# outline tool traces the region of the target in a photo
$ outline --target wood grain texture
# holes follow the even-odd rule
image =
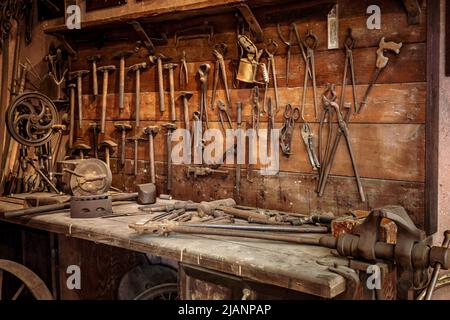
[[[376,185],[394,185],[412,184],[421,186],[414,195],[415,207],[412,211],[417,221],[424,222],[418,211],[423,210],[424,195],[419,193],[425,180],[425,143],[427,110],[427,19],[422,19],[421,24],[409,26],[403,4],[395,1],[360,1],[340,0],[341,11],[340,24],[340,50],[326,50],[326,13],[329,5],[322,1],[313,8],[298,9],[306,3],[292,2],[268,8],[255,8],[254,12],[263,27],[266,38],[273,38],[281,44],[275,57],[281,109],[276,116],[276,128],[282,127],[284,106],[289,103],[299,107],[303,93],[304,61],[294,47],[288,88],[285,79],[285,47],[279,39],[276,25],[280,23],[282,32],[287,35],[289,22],[296,22],[301,36],[310,28],[318,35],[318,47],[315,53],[318,90],[319,114],[322,110],[321,97],[327,83],[335,83],[337,92],[340,97],[345,54],[342,45],[347,28],[351,27],[356,41],[354,56],[358,100],[361,101],[375,70],[376,49],[382,36],[391,41],[404,42],[399,56],[387,52],[389,61],[369,96],[367,109],[361,114],[352,116],[350,126],[351,138],[361,176],[376,189]],[[181,52],[185,49],[188,61],[189,83],[187,89],[195,93],[189,101],[190,113],[199,109],[199,88],[196,72],[201,63],[211,63],[209,90],[211,89],[214,63],[211,51],[215,43],[225,43],[229,46],[226,58],[229,84],[232,88],[230,61],[237,58],[237,47],[235,41],[235,19],[232,13],[211,12],[207,17],[201,14],[188,20],[179,15],[166,22],[149,17],[140,21],[150,33],[157,29],[168,33],[168,43],[158,47],[158,51],[172,58],[172,62],[179,63]],[[353,174],[344,140],[342,139],[332,171],[333,178],[326,190],[324,198],[318,199],[314,193],[315,183],[308,184],[296,204],[310,212],[321,207],[323,201],[329,201],[326,207],[340,212],[340,207],[359,206]],[[119,141],[119,133],[114,130],[113,122],[128,122],[133,125],[135,118],[134,77],[130,73],[126,78],[125,110],[118,112],[118,71],[110,76],[106,134],[99,137]],[[159,113],[156,72],[154,65],[141,74],[141,128],[135,128],[128,136],[141,135],[143,127],[152,124],[160,125],[170,120],[169,112]],[[141,142],[138,149],[138,178],[130,175],[133,171],[134,146],[128,142],[125,150],[127,161],[124,168],[117,165],[120,149],[113,155],[112,167],[115,187],[130,189],[137,181],[148,182],[148,142]],[[281,158],[280,165],[281,175],[303,175],[315,177],[308,161],[297,123],[293,141],[294,154],[289,159]],[[200,188],[191,188],[195,181],[186,178],[183,172],[176,176],[174,195],[182,194],[185,199],[215,196],[224,196],[223,192],[203,182]],[[173,34],[178,30],[202,23],[206,20],[215,27],[214,41],[209,42],[199,39],[175,45]],[[101,50],[103,57],[100,65],[118,64],[112,57],[115,51],[134,48],[137,37],[130,28],[115,28],[118,36],[128,36],[128,41],[107,43]],[[244,127],[249,125],[251,108],[251,87],[242,84],[239,89],[231,89],[232,108],[229,116],[236,121],[236,102],[243,102]],[[100,98],[91,97],[91,78],[85,77],[83,84],[86,123],[100,120]],[[164,165],[167,157],[165,133],[156,135],[157,180],[160,189],[164,190],[166,170]],[[382,7],[382,30],[366,30],[366,9],[371,3]],[[86,57],[101,52],[90,44],[79,44],[79,59],[72,64],[74,69],[88,69]],[[317,139],[318,121],[314,114],[311,85],[309,82],[304,117],[311,124]],[[408,202],[404,199],[412,194],[395,192],[383,199],[389,202],[375,201],[377,205]],[[256,204],[260,196],[251,185],[250,190],[242,189],[246,203]],[[127,66],[148,60],[146,50],[142,49],[127,60]],[[217,111],[207,109],[212,128],[219,128]],[[181,100],[176,100],[177,127],[183,127]],[[76,133],[79,141],[91,143],[89,132],[84,128]],[[258,180],[260,191],[271,190],[270,178]],[[296,193],[288,183],[282,183],[280,189],[281,194]],[[271,196],[263,204],[269,207],[277,207],[281,201]],[[176,97],[180,96],[177,67],[175,74]],[[261,113],[261,128],[265,128],[268,117]],[[351,101],[351,86],[346,87],[346,101]],[[224,92],[220,83],[217,98],[224,99]],[[336,187],[335,179],[343,179],[346,183]],[[225,183],[221,177],[214,177],[213,183]],[[234,183],[227,180],[230,188],[227,194],[232,194]],[[169,95],[166,91],[166,110],[169,110]],[[428,4],[424,1],[422,11],[428,13]],[[274,97],[271,81],[268,96]],[[168,77],[165,73],[165,87],[168,91]],[[348,201],[347,196],[355,197],[355,201]],[[212,94],[208,90],[208,104]]]

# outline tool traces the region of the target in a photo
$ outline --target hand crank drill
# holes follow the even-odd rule
[[[145,63],[141,63],[133,65],[129,67],[129,71],[135,72],[135,102],[136,104],[135,109],[135,113],[136,127],[140,127],[140,97],[141,93],[140,84],[140,75],[141,69],[146,69],[147,67],[147,63],[143,62]]]
[[[156,182],[155,166],[154,149],[154,137],[159,133],[160,129],[160,127],[156,126],[149,126],[145,128],[144,129],[144,134],[148,135],[149,143],[149,153],[150,169],[151,183],[155,184]]]
[[[138,176],[138,153],[139,141],[145,140],[145,139],[139,136],[135,136],[127,139],[130,141],[133,141],[134,143],[134,175],[137,176]]]
[[[128,51],[121,51],[117,53],[114,56],[115,59],[119,59],[120,63],[119,70],[119,109],[122,111],[124,108],[124,101],[125,81],[125,60],[130,56],[131,56],[132,52]]]
[[[164,129],[165,127],[167,131],[167,193],[170,194],[172,189],[172,141],[172,137],[173,131],[177,130],[176,124],[170,123],[168,123],[163,125]]]
[[[115,128],[121,132],[121,165],[124,166],[125,164],[125,149],[126,135],[126,131],[130,131],[132,128],[132,126],[128,124],[122,123],[117,123],[113,126],[115,126]]]
[[[112,65],[106,66],[100,67],[96,70],[103,73],[103,80],[102,99],[102,103],[101,124],[101,133],[105,133],[106,123],[106,112],[107,100],[108,88],[109,74],[107,74],[111,71],[113,71],[117,68],[116,67]]]
[[[82,78],[91,72],[87,70],[81,70],[79,71],[71,72],[69,76],[74,77],[77,79],[77,91],[78,105],[79,125],[80,130],[82,127],[83,116],[82,109],[82,95],[83,97],[82,90]]]
[[[97,62],[101,60],[101,55],[94,55],[87,57],[87,60],[92,63],[92,71],[93,89],[93,95],[96,96],[98,95],[98,87],[97,68]]]
[[[170,116],[170,120],[174,122],[176,121],[175,99],[175,93],[174,74],[174,70],[178,65],[173,63],[169,63],[164,65],[164,69],[169,71],[169,81],[170,101],[170,112],[171,112]]]

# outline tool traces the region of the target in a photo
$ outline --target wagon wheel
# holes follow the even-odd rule
[[[6,122],[9,133],[16,141],[25,146],[34,147],[40,146],[49,141],[52,137],[54,125],[59,124],[59,117],[57,109],[53,102],[46,96],[40,93],[35,92],[31,92],[20,95],[8,108],[6,115]]]
[[[6,272],[14,276],[19,279],[22,283],[18,289],[13,296],[11,300],[16,300],[24,290],[24,289],[28,289],[35,299],[40,300],[53,300],[52,294],[50,292],[43,281],[33,272],[29,269],[22,265],[12,261],[0,259],[0,300],[2,300],[2,293],[4,273]]]

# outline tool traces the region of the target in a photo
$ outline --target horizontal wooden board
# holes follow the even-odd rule
[[[425,63],[426,47],[424,43],[405,44],[398,56],[389,54],[389,64],[382,72],[377,83],[396,83],[425,82]],[[316,79],[318,86],[323,86],[329,83],[341,83],[344,70],[345,54],[342,50],[316,52],[315,57]],[[375,71],[376,47],[362,48],[354,50],[355,77],[358,84],[367,84],[371,82]],[[211,67],[209,87],[212,88],[212,84],[214,65],[211,55],[211,48],[207,48],[210,58],[201,62],[188,62],[189,82],[187,89],[192,91],[200,89],[197,75],[197,71],[201,63],[209,63]],[[304,86],[304,72],[305,68],[303,58],[298,53],[292,56],[289,87]],[[113,53],[117,52],[120,48],[112,48],[110,52],[102,53],[106,56],[99,65],[116,65],[117,70],[110,73],[108,93],[118,93],[118,61],[113,58]],[[141,72],[141,92],[157,92],[158,85],[156,68],[152,67]],[[281,88],[286,85],[285,78],[285,56],[278,56],[275,60],[276,62],[278,84]],[[134,73],[127,73],[125,87],[125,92],[134,92],[135,84]],[[83,93],[92,93],[91,82],[91,75],[83,78]],[[149,59],[132,56],[127,61],[127,66],[147,61]],[[232,89],[232,76],[230,60],[224,61],[228,67],[228,84]],[[86,60],[82,65],[73,66],[73,70],[84,69],[90,70]],[[180,68],[176,68],[175,73],[175,90],[179,89],[178,77]],[[168,72],[164,71],[165,89],[168,90]],[[102,88],[102,76],[99,75],[99,88]],[[312,82],[308,81],[308,87]]]
[[[351,121],[357,123],[425,123],[425,105],[426,85],[422,83],[409,83],[407,84],[376,85],[369,96],[367,108],[360,114],[352,116]],[[141,93],[141,110],[140,114],[141,120],[149,120],[168,121],[170,117],[170,96],[166,94],[165,104],[166,110],[162,115],[159,110],[159,98],[158,93]],[[135,94],[131,93],[125,95],[125,109],[121,112],[117,106],[117,95],[108,95],[106,120],[135,121]],[[243,121],[249,121],[251,113],[252,89],[247,89],[231,90],[232,109],[227,109],[233,122],[237,119],[237,102],[243,102]],[[286,104],[291,104],[295,106],[300,106],[304,88],[290,88],[280,87],[279,92],[279,111],[276,116],[276,121],[280,122],[284,121],[283,114]],[[92,96],[86,95],[83,98],[84,118],[88,120],[101,120],[101,101],[100,97],[96,99]],[[313,93],[311,89],[307,91],[305,118],[309,123],[318,121],[314,114]],[[189,101],[190,120],[192,120],[192,112],[197,111],[199,103],[199,92],[193,92],[194,94]],[[176,119],[183,119],[184,113],[179,91],[176,91]],[[326,88],[319,87],[317,97],[319,114],[323,110],[321,97]],[[214,111],[208,108],[208,117],[213,121],[219,121],[217,106]],[[364,96],[367,86],[357,85],[357,92],[358,102]],[[353,103],[352,88],[348,84],[345,95],[345,101]],[[224,90],[217,90],[216,102],[220,99],[225,102]],[[274,103],[274,90],[270,89],[267,93]],[[262,111],[264,91],[260,91],[260,106]],[[341,92],[341,86],[336,86],[336,92],[340,98]],[[267,115],[261,114],[261,122],[267,122]],[[212,91],[208,91],[208,105],[210,105]]]
[[[350,127],[351,141],[360,173],[362,177],[422,182],[424,178],[424,126],[416,124],[399,124],[394,126],[382,124],[352,124]],[[288,159],[280,155],[280,171],[313,173],[307,157],[306,149],[300,135],[300,125],[297,125],[293,136],[292,146],[293,154]],[[353,176],[353,171],[345,142],[343,138],[336,155],[332,173],[347,176]],[[160,161],[167,159],[166,150],[166,132],[164,128],[155,138],[155,158]],[[120,144],[120,132],[115,129],[113,122],[108,120],[106,134],[100,136],[100,141],[104,139],[110,139]],[[142,160],[148,160],[148,142],[140,141],[138,148],[138,157]],[[80,140],[92,145],[91,134],[86,126],[84,130],[79,133]],[[127,140],[126,149],[126,158],[134,159],[134,143]],[[127,139],[137,135],[146,138],[141,130],[136,130],[127,134]],[[318,124],[311,124],[317,147]],[[142,122],[142,128],[156,124],[160,126],[164,124],[163,122]],[[211,128],[220,129],[220,124],[212,121]],[[282,123],[276,123],[275,128],[281,129]],[[260,142],[266,144],[265,135]],[[261,124],[260,128],[265,128],[265,124]],[[118,154],[122,153],[119,148]],[[178,122],[179,127],[183,125]]]
[[[367,201],[366,203],[361,203],[354,178],[331,176],[323,197],[318,197],[315,191],[317,180],[315,175],[296,174],[283,172],[275,176],[265,176],[255,175],[252,183],[247,181],[245,167],[241,173],[241,193],[239,197],[235,191],[235,170],[230,170],[228,175],[216,174],[207,177],[193,178],[186,178],[185,166],[174,166],[173,189],[172,194],[177,199],[204,201],[234,197],[239,204],[284,211],[308,214],[330,212],[337,215],[342,215],[351,210],[357,209],[366,210],[392,204],[404,206],[417,225],[423,226],[424,187],[423,183],[393,181],[373,179],[362,179]],[[126,174],[114,174],[113,185],[123,190],[133,191],[136,184],[148,182],[150,178],[144,173],[136,177]],[[157,162],[157,186],[159,192],[165,193],[165,167],[163,163]],[[116,160],[113,160],[113,168],[117,168]],[[130,168],[133,164],[129,161],[126,166]]]

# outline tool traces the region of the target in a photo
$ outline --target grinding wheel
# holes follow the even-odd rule
[[[99,195],[107,193],[112,183],[112,174],[110,169],[105,162],[97,159],[88,159],[80,162],[75,169],[71,177],[70,184],[71,189],[74,196],[84,196]]]

